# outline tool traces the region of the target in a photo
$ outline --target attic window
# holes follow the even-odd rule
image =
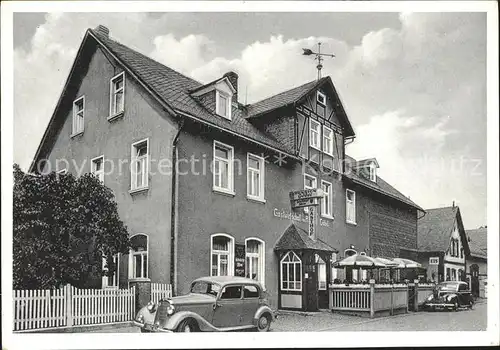
[[[370,163],[369,168],[369,175],[370,181],[375,182],[376,182],[376,176],[377,178],[376,171],[376,165],[374,163]]]
[[[326,105],[326,95],[319,91],[317,91],[317,100],[318,104],[322,105],[324,108]]]
[[[317,91],[317,97],[316,112],[319,116],[324,117],[325,117],[326,101],[326,95],[319,91]]]
[[[216,90],[216,114],[228,119],[231,120],[231,96],[230,96],[222,91]]]

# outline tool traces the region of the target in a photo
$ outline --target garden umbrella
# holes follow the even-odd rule
[[[419,268],[423,266],[419,263],[409,259],[399,258],[395,258],[392,260],[398,264],[396,267],[397,268]]]
[[[386,265],[378,261],[371,257],[364,255],[360,255],[356,254],[351,256],[350,256],[343,259],[334,263],[334,267],[349,267],[369,269],[370,268],[375,268],[386,267]]]

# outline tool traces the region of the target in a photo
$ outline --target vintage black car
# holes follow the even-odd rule
[[[472,309],[474,302],[473,297],[467,283],[460,281],[446,281],[438,284],[434,289],[432,294],[428,296],[428,297],[424,303],[424,307],[431,310],[440,309],[445,309],[457,311],[461,308],[467,308]]]
[[[246,329],[255,329],[261,332],[267,332],[276,316],[275,312],[270,308],[264,292],[259,282],[250,279],[239,277],[223,276],[225,277],[204,277],[196,279],[191,285],[189,294],[162,300],[157,304],[151,302],[139,311],[133,323],[140,328],[142,332],[186,332],[209,331],[240,331]]]

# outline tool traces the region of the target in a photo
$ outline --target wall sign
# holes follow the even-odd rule
[[[245,277],[245,263],[246,249],[245,244],[235,244],[235,276],[244,277]]]
[[[429,265],[439,265],[439,257],[430,257],[429,260]]]

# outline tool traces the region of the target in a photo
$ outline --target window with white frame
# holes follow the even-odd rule
[[[372,182],[376,182],[376,176],[377,178],[376,169],[376,165],[374,163],[370,163],[369,167],[369,177]]]
[[[149,141],[150,140],[147,139],[137,142],[132,145],[131,168],[131,190],[141,189],[149,187],[148,186],[149,160]]]
[[[263,201],[264,199],[264,183],[265,165],[264,158],[248,153],[247,158],[247,196],[252,199],[255,199]]]
[[[294,251],[289,251],[283,258],[281,261],[281,291],[302,291],[302,270],[301,261]]]
[[[102,288],[117,288],[119,285],[119,268],[120,254],[118,253],[112,256],[112,260],[114,267],[114,271],[110,274],[106,258],[103,256],[102,263],[102,268],[104,273],[102,277]]]
[[[211,276],[230,276],[234,275],[233,271],[234,249],[234,239],[228,235],[222,234],[218,234],[211,237]]]
[[[214,150],[213,173],[213,186],[215,190],[226,192],[233,193],[234,184],[233,181],[233,162],[234,152],[233,147],[214,141]]]
[[[327,217],[332,217],[332,184],[329,182],[322,180],[321,183],[321,190],[322,188],[324,194],[322,198],[321,199],[321,215]]]
[[[217,90],[216,91],[216,114],[228,119],[231,119],[231,96],[221,91]]]
[[[125,76],[123,71],[117,75],[110,80],[110,117],[116,116],[124,111],[124,98]]]
[[[351,190],[347,189],[346,190],[346,221],[350,223],[356,223],[356,213],[355,196],[355,192]]]
[[[75,135],[81,133],[84,131],[84,111],[85,99],[84,95],[73,102],[73,113],[72,134]]]
[[[104,156],[98,156],[100,157],[93,158],[91,161],[91,173],[95,175],[103,184],[104,180]]]
[[[323,126],[323,152],[329,155],[333,155],[333,139],[334,135],[332,129],[326,126]]]
[[[264,279],[265,269],[265,249],[264,242],[260,240],[254,238],[250,238],[245,241],[246,249],[246,254],[245,277],[256,280],[264,284],[265,278]]]
[[[315,261],[318,267],[318,289],[321,290],[326,290],[327,281],[326,270],[326,264],[324,260],[317,254],[315,254]]]
[[[140,234],[136,234],[130,238],[131,248],[129,254],[129,278],[134,279],[148,278],[148,249],[149,239],[147,235],[142,233]]]
[[[310,118],[310,129],[309,138],[310,146],[319,150],[320,150],[320,131],[321,127],[320,123]]]

